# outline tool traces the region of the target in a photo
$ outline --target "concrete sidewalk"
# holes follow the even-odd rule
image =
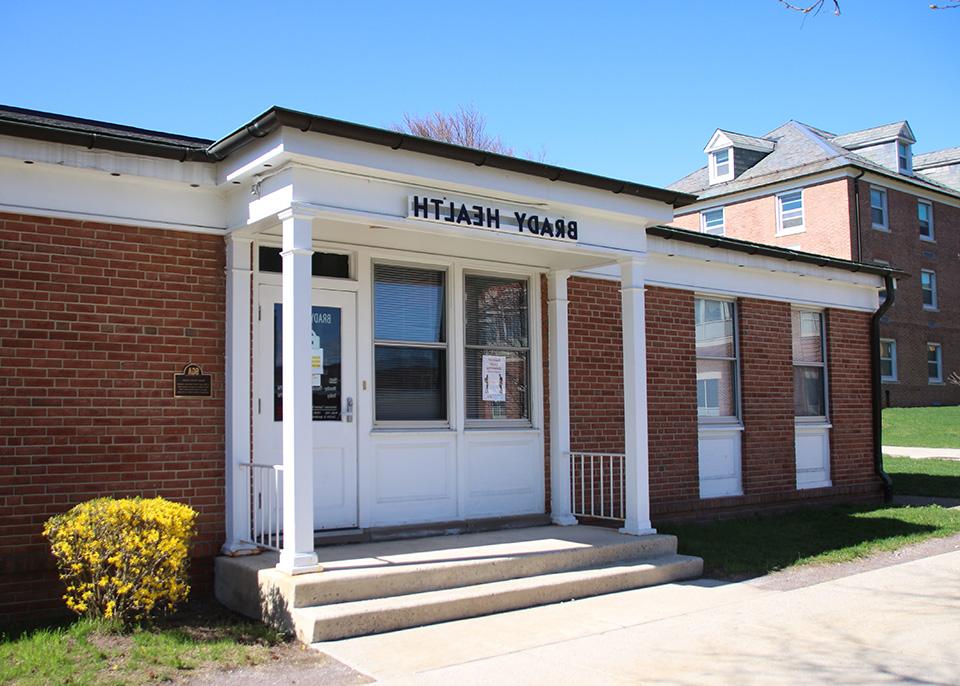
[[[907,457],[917,459],[935,459],[960,460],[960,449],[946,448],[909,447],[891,446],[882,446],[882,452],[887,455],[899,457]]]
[[[391,684],[635,684],[906,683],[960,684],[960,552],[952,552],[787,591],[769,590],[755,583],[724,584],[707,581],[674,584],[392,633],[314,645],[321,650],[365,674]]]

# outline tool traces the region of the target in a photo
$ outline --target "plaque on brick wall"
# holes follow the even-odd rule
[[[186,365],[181,373],[174,374],[174,397],[210,397],[212,394],[212,375],[208,374],[204,374],[202,369],[199,365],[190,363]]]

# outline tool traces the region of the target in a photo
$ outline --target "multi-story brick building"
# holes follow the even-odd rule
[[[881,322],[884,403],[890,406],[960,404],[960,385],[950,383],[950,375],[960,373],[960,155],[960,147],[913,156],[914,134],[906,121],[836,136],[793,120],[762,136],[754,137],[717,129],[704,149],[708,164],[673,184],[670,188],[698,195],[698,202],[682,209],[673,223],[679,227],[734,237],[800,251],[899,267],[911,275],[897,283],[894,303]]]

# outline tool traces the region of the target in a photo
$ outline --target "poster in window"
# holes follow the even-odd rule
[[[506,356],[482,355],[482,400],[489,402],[502,402],[506,400],[505,394],[506,384]]]

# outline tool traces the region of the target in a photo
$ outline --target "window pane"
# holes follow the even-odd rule
[[[941,349],[939,345],[928,344],[927,351],[928,380],[938,382],[942,380],[941,357]]]
[[[734,326],[734,303],[727,301],[703,299],[697,298],[695,312],[697,357],[735,357]]]
[[[730,170],[729,161],[729,150],[722,150],[714,153],[715,173],[718,176],[724,176],[728,174]]]
[[[885,193],[883,191],[876,189],[871,189],[871,207],[882,209],[884,204],[884,197]]]
[[[312,398],[312,421],[341,421],[341,309],[332,307],[312,306],[311,352],[312,370],[311,376]],[[282,386],[283,382],[282,365],[282,303],[274,303],[274,420],[283,420],[283,409]]]
[[[488,348],[468,348],[465,353],[466,415],[467,419],[498,419],[525,420],[529,419],[529,376],[528,352],[523,351]],[[484,374],[484,357],[491,358],[497,368],[505,370],[503,374],[491,373]]]
[[[320,277],[341,278],[349,278],[349,256],[340,254],[318,252],[314,252],[312,256],[312,275]],[[259,259],[259,271],[264,272],[282,273],[282,262],[281,249],[267,246],[260,246],[258,251]]]
[[[882,209],[875,208],[871,208],[871,220],[873,224],[878,225],[885,225],[884,214]]]
[[[822,322],[821,313],[795,310],[793,314],[793,357],[795,362],[806,363],[823,363],[822,337]]]
[[[923,202],[918,202],[918,217],[920,228],[920,233],[922,236],[929,237],[931,236],[931,224],[930,220],[932,212],[930,204]]]
[[[376,265],[374,270],[375,328],[375,339],[380,340],[420,342],[445,342],[444,296],[445,274],[440,271],[385,265]]]
[[[465,280],[465,312],[466,344],[499,347],[528,347],[527,279],[502,278],[472,275],[466,275]]]
[[[697,359],[697,385],[698,415],[702,417],[736,417],[737,390],[736,385],[736,365],[734,361],[702,359]]]
[[[893,367],[892,360],[888,358],[889,359],[881,359],[881,376],[889,378],[893,376]]]
[[[810,416],[825,416],[824,384],[823,367],[810,367],[794,366],[795,384],[795,415],[799,417]]]
[[[703,232],[716,235],[722,235],[724,231],[724,216],[723,209],[717,209],[703,212]]]
[[[375,352],[375,379],[376,385],[375,416],[377,421],[423,420],[447,420],[446,383],[446,351],[442,349],[390,347],[377,345]]]
[[[778,196],[781,227],[785,229],[798,227],[803,225],[802,196],[802,191],[796,191]]]

